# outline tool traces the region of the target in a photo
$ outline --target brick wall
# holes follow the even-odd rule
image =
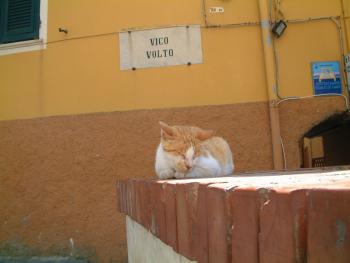
[[[332,262],[350,263],[350,170],[340,171],[310,171],[305,172],[242,174],[234,177],[186,180],[169,180],[165,181],[147,180],[127,180],[118,182],[119,211],[128,215],[177,252],[191,260],[218,263],[222,262],[267,263],[282,262],[286,263],[303,262],[315,263]]]

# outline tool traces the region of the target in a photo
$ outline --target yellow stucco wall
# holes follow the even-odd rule
[[[131,71],[119,71],[119,49],[118,32],[128,28],[158,27],[182,24],[199,24],[204,26],[202,0],[179,0],[175,1],[153,0],[118,1],[112,0],[97,1],[91,0],[48,0],[48,42],[46,50],[0,56],[0,120],[15,119],[94,112],[204,105],[215,105],[267,100],[263,53],[260,26],[252,26],[211,28],[202,28],[202,43],[204,64],[146,69]],[[313,94],[310,69],[310,61],[341,60],[341,52],[337,28],[331,20],[325,20],[296,24],[289,24],[286,33],[275,43],[279,68],[280,92],[281,96],[301,96]],[[221,6],[225,7],[225,12],[220,14],[207,14],[209,24],[226,24],[259,21],[258,0],[205,0],[206,7]],[[309,0],[284,0],[279,7],[286,19],[293,19],[324,16],[338,16],[342,14],[341,0],[329,0],[316,1]],[[69,32],[66,36],[58,31],[59,27],[67,28]],[[349,1],[345,0],[345,13],[349,14]]]
[[[342,0],[343,6],[343,11],[344,23],[346,38],[346,43],[347,51],[350,52],[350,1],[348,0]]]

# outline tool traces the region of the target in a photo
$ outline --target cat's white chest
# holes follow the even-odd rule
[[[155,169],[157,174],[160,179],[163,179],[174,178],[175,172],[175,161],[173,157],[169,154],[164,151],[161,144],[159,144],[156,154]]]
[[[209,154],[206,156],[200,156],[194,159],[194,164],[192,169],[187,172],[186,177],[206,177],[217,176],[221,175],[221,167],[218,161]]]

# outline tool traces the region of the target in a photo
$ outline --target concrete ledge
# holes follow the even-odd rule
[[[237,175],[231,177],[156,181],[158,180],[130,180],[118,182],[119,210],[141,225],[179,254],[190,260],[206,263],[233,262],[287,263],[302,262],[315,263],[329,262],[346,263],[350,262],[350,227],[350,170],[331,171],[306,171],[261,173]],[[156,254],[160,253],[157,249]]]
[[[133,220],[128,216],[126,218],[127,232],[128,254],[128,262],[131,263],[194,263],[196,262],[189,260],[177,253],[169,246],[164,243],[153,235],[143,227]]]

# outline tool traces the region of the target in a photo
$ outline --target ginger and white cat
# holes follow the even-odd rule
[[[201,129],[197,127],[181,126],[169,126],[163,122],[159,122],[161,129],[161,141],[158,147],[156,154],[155,170],[157,175],[160,179],[179,178],[210,177],[226,176],[232,174],[234,167],[231,150],[227,142],[222,137],[213,137],[213,131]]]

